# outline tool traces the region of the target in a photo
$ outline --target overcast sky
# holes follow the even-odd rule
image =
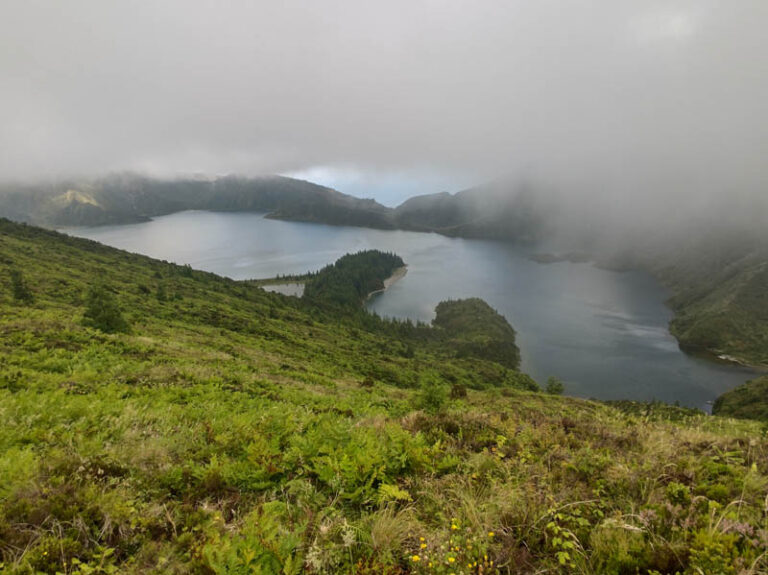
[[[158,174],[284,173],[304,176],[362,196],[375,196],[388,203],[412,193],[450,190],[504,174],[547,178],[560,184],[603,185],[641,195],[652,187],[754,191],[768,188],[768,1],[542,0],[322,1],[0,0],[0,179],[16,179],[135,170]]]

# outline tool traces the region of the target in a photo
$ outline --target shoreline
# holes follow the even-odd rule
[[[408,266],[405,265],[396,269],[395,269],[391,275],[383,281],[384,287],[380,289],[372,291],[365,297],[364,301],[368,301],[370,298],[376,294],[385,292],[388,288],[401,279],[406,275]]]
[[[768,364],[752,363],[737,356],[726,353],[681,342],[675,334],[670,331],[670,334],[677,340],[680,350],[687,355],[719,365],[740,368],[758,375],[768,373]]]

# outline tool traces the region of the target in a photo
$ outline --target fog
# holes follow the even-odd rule
[[[620,211],[668,212],[669,202],[713,207],[718,202],[747,205],[766,196],[768,139],[768,4],[763,0],[634,1],[602,0],[337,2],[171,1],[139,2],[0,0],[0,180],[24,180],[134,170],[154,175],[279,173],[306,176],[361,196],[373,196],[390,205],[414,193],[450,191],[502,176],[527,179],[575,196],[588,193]]]

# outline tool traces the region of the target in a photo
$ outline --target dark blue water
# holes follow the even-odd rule
[[[439,300],[473,296],[481,297],[505,316],[517,331],[525,370],[541,383],[554,374],[565,381],[567,394],[604,399],[626,398],[644,400],[656,399],[704,408],[707,402],[753,376],[749,370],[717,364],[682,353],[667,328],[671,313],[664,303],[668,295],[649,275],[638,272],[620,273],[598,269],[589,264],[560,263],[540,264],[529,260],[526,249],[498,242],[449,238],[434,234],[341,227],[270,220],[258,214],[183,212],[140,224],[70,229],[66,232],[120,248],[238,279],[260,278],[319,269],[344,254],[371,248],[399,253],[409,266],[406,276],[383,293],[374,296],[367,306],[380,315],[429,321]]]

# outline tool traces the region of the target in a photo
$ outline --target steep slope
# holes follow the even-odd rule
[[[719,232],[711,229],[705,234],[693,235],[646,251],[638,250],[640,255],[634,264],[650,271],[671,290],[670,306],[675,313],[669,329],[684,349],[696,352],[701,351],[730,360],[757,365],[768,365],[768,242],[762,234]]]
[[[340,316],[310,302],[268,293],[252,286],[39,229],[0,221],[0,567],[7,573],[525,573],[536,572],[627,573],[654,571],[666,573],[756,573],[766,569],[765,493],[768,488],[768,443],[753,424],[649,407],[637,416],[604,405],[514,389],[517,373],[492,361],[446,353],[430,343],[429,328],[384,322],[363,312]],[[105,313],[119,308],[129,327],[108,334],[81,320],[95,301]],[[453,310],[445,319],[450,330],[466,323]],[[506,373],[506,386],[493,388],[491,378]]]

